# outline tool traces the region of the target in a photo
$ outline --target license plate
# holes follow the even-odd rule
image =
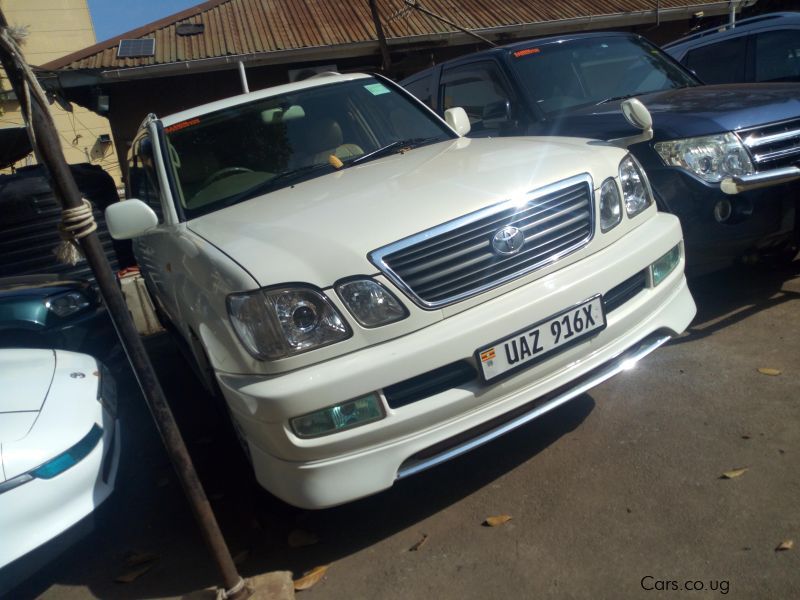
[[[606,327],[606,322],[602,302],[602,297],[598,295],[576,306],[561,312],[541,322],[500,340],[489,346],[475,352],[476,362],[480,365],[483,379],[487,382],[529,366],[598,332]]]

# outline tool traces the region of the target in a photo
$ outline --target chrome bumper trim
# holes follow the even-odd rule
[[[640,360],[668,341],[672,336],[663,332],[654,332],[617,356],[586,374],[581,382],[541,404],[536,403],[531,410],[502,424],[497,427],[435,455],[416,461],[409,464],[403,463],[398,471],[396,479],[404,479],[464,454],[517,428],[550,411],[585,392],[622,371],[630,369]]]
[[[796,167],[786,167],[749,175],[725,178],[720,184],[721,190],[727,194],[734,195],[742,192],[776,185],[793,181],[800,178],[800,168]]]

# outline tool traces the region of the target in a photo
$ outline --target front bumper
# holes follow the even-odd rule
[[[671,215],[658,214],[611,246],[569,266],[414,333],[322,363],[271,378],[238,376],[218,372],[221,388],[249,444],[257,479],[265,488],[293,505],[316,509],[346,502],[389,488],[397,478],[415,473],[471,448],[475,440],[486,441],[500,434],[509,421],[490,429],[498,432],[449,442],[510,413],[518,426],[568,400],[619,370],[625,360],[641,354],[686,329],[696,310],[683,275],[683,262],[659,287],[647,287],[607,315],[607,327],[600,334],[496,383],[484,384],[477,379],[395,409],[385,406],[387,417],[375,423],[315,439],[299,439],[288,427],[289,418],[372,392],[456,361],[471,361],[474,350],[600,293],[604,293],[643,270],[681,241],[680,223]],[[443,444],[448,448],[419,461],[420,453]]]
[[[795,213],[800,192],[800,182],[778,183],[772,182],[766,187],[745,189],[734,195],[725,193],[719,184],[708,183],[680,168],[648,165],[648,175],[660,207],[680,218],[683,230],[687,260],[687,271],[690,275],[708,272],[728,266],[748,253],[779,248],[792,240],[795,226]],[[725,222],[719,223],[714,216],[714,209],[718,202],[731,202],[731,217]]]
[[[0,495],[0,569],[14,573],[15,562],[42,545],[54,539],[94,511],[113,491],[120,456],[120,438],[118,421],[98,405],[98,416],[94,423],[103,428],[103,437],[88,455],[72,467],[51,479],[33,479]]]

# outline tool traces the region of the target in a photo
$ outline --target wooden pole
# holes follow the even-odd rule
[[[173,415],[139,335],[135,328],[126,304],[96,232],[91,232],[77,241],[92,270],[103,299],[132,368],[204,537],[222,576],[226,597],[235,600],[243,600],[252,594],[245,585],[237,570],[196,472]],[[11,37],[5,16],[0,8],[0,60],[19,100],[37,156],[46,169],[55,195],[64,209],[81,209],[83,200],[70,170],[65,160],[47,103],[39,91],[38,84],[16,43]]]

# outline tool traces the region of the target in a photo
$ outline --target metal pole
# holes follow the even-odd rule
[[[96,233],[96,231],[79,240],[80,247],[93,272],[105,304],[133,370],[205,539],[221,573],[226,591],[239,589],[226,597],[237,600],[243,600],[251,595],[251,591],[244,587],[193,465],[186,447],[143,344],[133,323],[122,295]],[[64,157],[48,107],[32,89],[34,82],[29,85],[30,94],[26,95],[26,81],[30,81],[31,75],[22,55],[14,46],[5,42],[0,44],[0,61],[23,108],[23,114],[33,129],[32,145],[36,147],[38,157],[47,170],[54,193],[64,209],[82,207],[82,198]],[[0,8],[0,33],[8,34],[8,22]],[[25,108],[26,97],[30,98],[30,115]]]
[[[249,89],[247,77],[243,61],[238,61],[238,68],[242,86],[243,90],[243,93],[249,93]]]
[[[391,67],[391,59],[386,39],[381,22],[376,0],[369,0],[369,3],[373,21],[375,26],[381,52],[383,64],[382,67],[385,74],[388,75]]]
[[[731,29],[735,28],[736,15],[736,11],[735,0],[729,0],[729,26]]]

